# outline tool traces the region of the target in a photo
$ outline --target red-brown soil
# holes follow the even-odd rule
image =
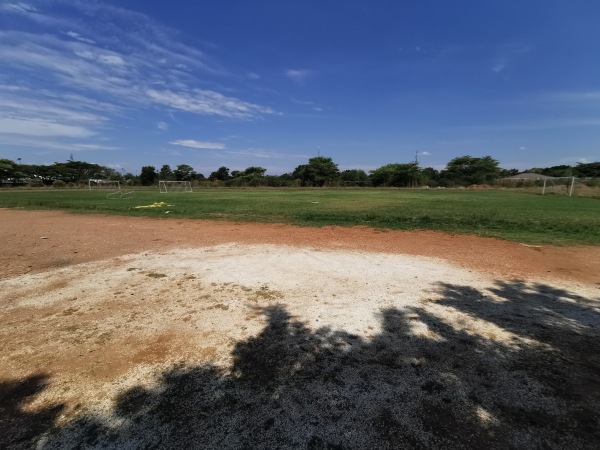
[[[154,251],[184,247],[200,247],[232,242],[253,244],[266,243],[317,248],[369,251],[437,257],[464,268],[470,268],[503,278],[554,278],[600,284],[600,247],[588,246],[571,247],[535,246],[482,237],[427,231],[390,231],[360,227],[328,227],[316,228],[271,224],[245,223],[197,220],[159,219],[96,215],[76,215],[53,211],[23,211],[4,209],[0,211],[0,241],[2,245],[0,256],[1,279],[22,274],[145,251]]]

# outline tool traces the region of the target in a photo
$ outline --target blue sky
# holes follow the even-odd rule
[[[0,0],[0,156],[30,164],[43,164],[75,158],[138,174],[141,165],[188,164],[205,175],[223,165],[234,171],[260,165],[270,174],[287,173],[317,154],[332,157],[341,170],[359,168],[367,171],[389,163],[412,162],[418,149],[420,166],[442,168],[453,157],[492,155],[505,168],[522,169],[600,160],[600,2],[593,0],[477,0],[367,1],[255,0],[186,1]]]

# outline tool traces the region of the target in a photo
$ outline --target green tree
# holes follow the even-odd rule
[[[569,177],[574,175],[574,170],[572,166],[568,165],[557,165],[559,166],[554,166],[543,168],[537,168],[527,169],[526,172],[536,173],[552,177]]]
[[[416,186],[420,181],[421,173],[418,164],[414,162],[410,163],[400,164],[398,163],[386,165],[371,171],[370,179],[371,179],[373,186],[406,187]]]
[[[173,171],[170,166],[170,165],[166,164],[161,167],[159,174],[160,178],[160,180],[165,181],[174,181],[175,177]]]
[[[66,163],[54,163],[50,168],[53,173],[53,179],[60,179],[66,182],[78,182],[83,181],[87,182],[88,179],[107,179],[116,172],[113,169],[96,164],[79,161],[68,160]]]
[[[11,160],[7,159],[0,159],[0,179],[6,179],[15,177],[16,167],[17,167],[15,163]]]
[[[498,161],[489,156],[481,157],[472,157],[467,155],[461,157],[455,158],[448,163],[445,170],[440,173],[440,181],[447,185],[460,185],[465,186],[475,184],[493,184],[500,176],[500,169],[498,165]]]
[[[227,186],[260,186],[264,184],[264,181],[266,169],[261,167],[255,166],[246,168],[244,171],[231,171],[231,178],[227,181]]]
[[[353,169],[349,170],[345,170],[340,173],[339,179],[344,182],[364,182],[368,180],[368,176],[364,170],[358,169]]]
[[[339,172],[338,165],[333,162],[332,158],[319,156],[309,159],[308,164],[298,166],[294,171],[292,175],[294,178],[301,181],[302,185],[309,186],[322,186],[330,184],[338,179]]]
[[[226,166],[222,166],[216,171],[212,172],[209,177],[209,180],[213,181],[217,180],[222,181],[226,181],[230,179],[229,168],[225,167]]]
[[[155,184],[158,178],[158,174],[156,172],[156,168],[153,166],[143,166],[141,170],[140,177],[139,175],[140,183],[144,186],[151,186]]]
[[[438,185],[440,173],[439,171],[431,167],[428,167],[421,170],[421,181],[423,185],[427,185],[431,187],[435,187]]]
[[[194,169],[190,166],[186,164],[181,164],[183,165],[178,165],[174,172],[176,182],[177,181],[191,181],[195,179],[197,174]]]
[[[510,177],[518,174],[519,173],[518,169],[501,169],[500,172],[500,177],[503,178]]]
[[[591,163],[578,163],[574,169],[574,175],[581,177],[587,177],[600,178],[600,162],[595,162]]]
[[[267,169],[261,167],[253,166],[245,169],[243,173],[244,176],[253,177],[263,177]]]
[[[123,175],[123,181],[125,185],[132,186],[136,186],[140,184],[140,177],[128,172]]]

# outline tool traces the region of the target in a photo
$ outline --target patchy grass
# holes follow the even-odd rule
[[[600,199],[557,196],[549,195],[545,196],[508,191],[428,190],[388,190],[368,189],[364,190],[292,189],[270,190],[210,189],[187,193],[160,194],[155,190],[138,190],[133,199],[107,200],[105,192],[79,190],[65,191],[0,191],[0,207],[36,209],[58,209],[81,213],[95,213],[172,218],[181,218],[282,223],[306,226],[321,226],[330,225],[353,226],[360,225],[386,229],[420,229],[473,234],[535,244],[571,245],[576,244],[600,244]],[[135,209],[136,206],[150,205],[161,201],[168,203],[165,207]]]

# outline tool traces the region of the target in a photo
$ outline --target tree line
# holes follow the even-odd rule
[[[212,172],[207,177],[187,164],[178,165],[173,169],[166,163],[159,170],[154,166],[143,166],[139,174],[126,173],[100,165],[71,159],[65,162],[57,162],[50,165],[29,165],[17,163],[8,159],[0,159],[0,180],[3,186],[20,185],[42,186],[46,185],[73,186],[87,183],[89,179],[101,179],[118,181],[126,185],[152,186],[161,181],[189,181],[197,185],[239,187],[253,186],[292,187],[370,186],[375,187],[457,187],[478,184],[493,184],[499,179],[518,174],[516,169],[501,169],[498,161],[489,156],[475,157],[467,155],[452,159],[442,171],[429,167],[422,168],[417,162],[388,164],[367,172],[360,169],[340,170],[332,158],[321,156],[310,158],[307,163],[297,166],[292,172],[279,175],[266,175],[266,169],[258,166],[249,167],[244,170],[232,170],[223,166]],[[556,177],[600,178],[600,162],[588,163],[579,163],[575,166],[563,165],[544,168],[531,168],[526,171]]]

